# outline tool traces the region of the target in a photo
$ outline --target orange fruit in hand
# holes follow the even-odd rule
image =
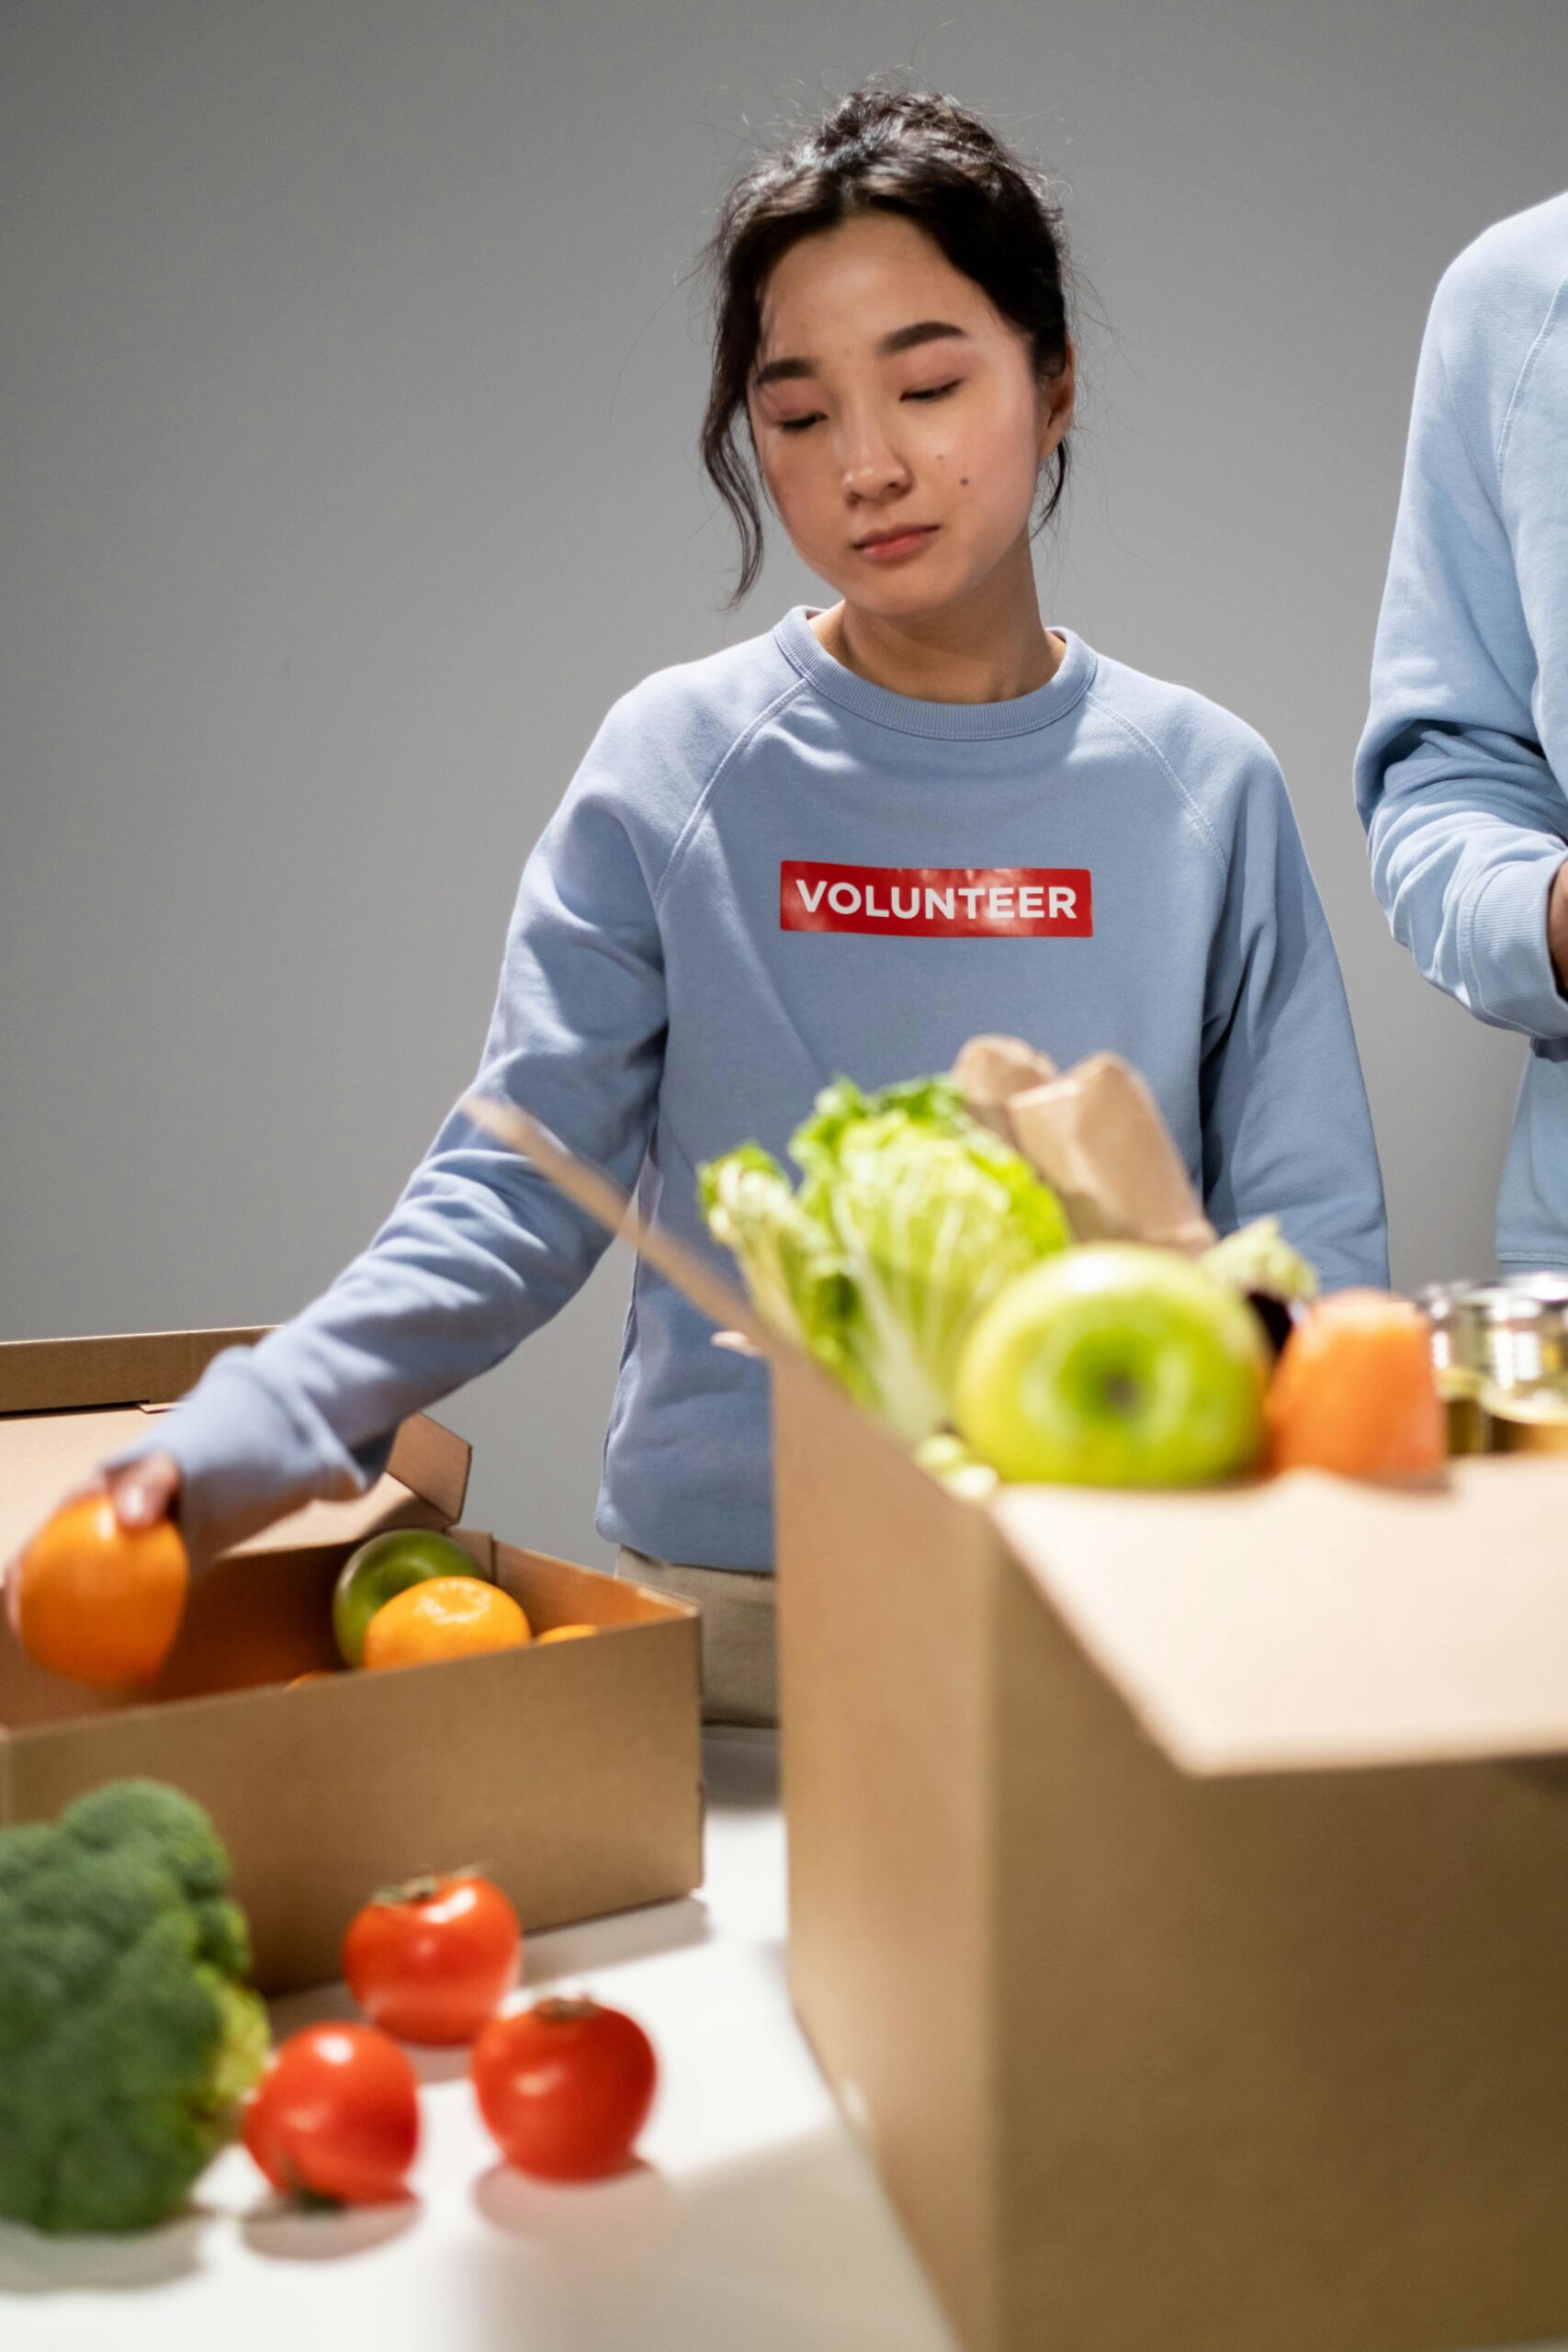
[[[538,1643],[558,1642],[593,1634],[598,1630],[594,1625],[584,1623],[568,1623],[552,1628],[535,1637]]]
[[[1446,1420],[1435,1383],[1427,1320],[1411,1301],[1371,1288],[1335,1293],[1312,1306],[1288,1337],[1265,1402],[1270,1468],[1317,1467],[1350,1476],[1375,1477],[1432,1470],[1446,1460]]]
[[[532,1638],[528,1620],[519,1604],[502,1589],[468,1576],[428,1578],[398,1593],[371,1616],[365,1634],[362,1666],[372,1670],[465,1657],[521,1645]]]
[[[189,1586],[188,1558],[179,1532],[167,1518],[136,1530],[122,1527],[107,1494],[92,1494],[66,1502],[33,1538],[14,1570],[13,1622],[27,1655],[49,1671],[95,1688],[107,1689],[152,1678],[163,1665],[178,1632]]]

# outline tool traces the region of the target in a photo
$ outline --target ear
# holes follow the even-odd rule
[[[1070,339],[1066,342],[1063,363],[1054,375],[1041,379],[1039,387],[1041,426],[1040,458],[1043,463],[1056,448],[1071,424],[1076,403],[1076,350]]]

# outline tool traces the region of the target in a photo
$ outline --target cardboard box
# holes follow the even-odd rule
[[[954,1499],[799,1353],[773,1340],[707,1266],[657,1230],[637,1236],[651,1261],[773,1359],[784,1786],[790,1847],[790,1984],[799,2016],[965,2345],[987,2352],[1419,2352],[1538,2341],[1568,2331],[1568,1467],[1551,1459],[1458,1462],[1445,1488],[1395,1491],[1305,1472],[1220,1492],[1154,1495],[1013,1487],[987,1508]],[[616,1199],[526,1123],[500,1112],[488,1121],[609,1222]]]
[[[42,1673],[0,1628],[0,1824],[52,1815],[73,1797],[112,1778],[144,1774],[180,1785],[208,1806],[231,1853],[236,1893],[251,1919],[260,1985],[270,1993],[336,1977],[346,1921],[375,1888],[431,1870],[482,1863],[533,1929],[685,1894],[702,1881],[697,1615],[688,1604],[459,1526],[470,1451],[462,1440],[423,1415],[402,1424],[387,1473],[366,1496],[309,1506],[232,1548],[195,1578],[179,1639],[156,1683],[135,1696],[95,1694]],[[221,1331],[0,1344],[0,1560],[10,1555],[73,1483],[121,1445],[146,1410],[183,1391],[220,1348],[260,1334]],[[594,1638],[380,1674],[347,1673],[290,1691],[289,1677],[339,1664],[331,1633],[330,1597],[340,1564],[367,1534],[400,1524],[449,1529],[521,1603],[536,1630],[582,1621],[604,1629]]]
[[[1005,2351],[1138,2352],[1157,2343],[1213,2352],[1379,2352],[1539,2342],[1568,2325],[1568,1478],[1558,1464],[1463,1463],[1448,1497],[1393,1496],[1303,1473],[1256,1489],[1181,1498],[1014,1489],[989,1511],[953,1501],[794,1365],[776,1381],[785,1799],[790,1828],[791,1984],[800,2015],[966,2344]]]

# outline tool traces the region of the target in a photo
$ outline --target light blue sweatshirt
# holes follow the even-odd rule
[[[614,703],[524,871],[477,1087],[519,1103],[734,1277],[695,1204],[696,1164],[750,1137],[780,1154],[823,1082],[843,1072],[867,1089],[947,1067],[972,1033],[1010,1031],[1066,1063],[1115,1048],[1145,1071],[1213,1219],[1223,1231],[1270,1210],[1330,1284],[1386,1281],[1383,1205],[1374,1144],[1337,963],[1276,762],[1254,730],[1202,697],[1101,658],[1076,635],[1049,683],[1017,698],[972,705],[909,698],[866,682],[826,652],[796,605],[766,635],[650,675]],[[134,1451],[168,1447],[183,1468],[186,1533],[199,1555],[309,1496],[353,1492],[384,1466],[394,1424],[493,1365],[568,1301],[606,1246],[606,1236],[527,1166],[454,1112],[371,1244],[320,1297],[251,1351],[227,1351]],[[714,1346],[707,1319],[639,1261],[606,1448],[597,1523],[604,1537],[677,1562],[763,1570],[773,1560],[765,1366]]]
[[[1449,266],[1435,295],[1421,351],[1399,511],[1375,647],[1370,713],[1356,761],[1356,797],[1369,837],[1374,888],[1394,931],[1427,977],[1484,1022],[1523,1033],[1531,1042],[1498,1203],[1497,1251],[1506,1268],[1568,1266],[1568,1001],[1559,990],[1547,948],[1546,914],[1551,884],[1568,845],[1568,194],[1491,227]]]

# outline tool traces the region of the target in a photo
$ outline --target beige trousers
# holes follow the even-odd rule
[[[778,1722],[773,1575],[668,1564],[623,1545],[615,1559],[615,1575],[695,1603],[700,1611],[704,1722],[772,1727]]]

